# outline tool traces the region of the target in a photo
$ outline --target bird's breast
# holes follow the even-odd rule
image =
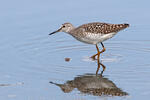
[[[113,37],[116,33],[117,32],[111,32],[113,33],[104,34],[100,33],[96,34],[92,33],[85,33],[87,34],[81,37],[75,37],[76,39],[82,42],[89,44],[97,44],[106,40]]]

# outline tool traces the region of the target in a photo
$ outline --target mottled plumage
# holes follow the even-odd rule
[[[97,44],[106,40],[112,37],[118,32],[123,29],[124,29],[130,25],[128,24],[111,24],[105,23],[96,22],[92,23],[84,24],[76,28],[71,28],[73,29],[68,32],[68,33],[74,37],[78,40],[85,43],[92,44]],[[62,24],[65,25],[70,23],[64,23],[66,24]]]
[[[85,33],[86,32],[97,34],[108,34],[113,32],[117,32],[129,26],[129,24],[111,24],[105,23],[96,22],[92,23],[84,24],[78,27],[77,29],[81,28],[85,29]]]

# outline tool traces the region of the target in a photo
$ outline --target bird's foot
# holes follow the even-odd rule
[[[101,53],[105,52],[106,50],[104,47],[103,50],[92,56],[89,58],[92,58],[92,60],[96,60],[99,59]],[[98,58],[97,59],[94,57],[98,56]]]
[[[98,53],[90,57],[92,60],[97,60],[99,59],[100,55],[101,52],[98,52]],[[97,59],[96,58],[97,55]]]
[[[90,57],[92,60],[97,60],[96,57],[98,55],[94,55]]]

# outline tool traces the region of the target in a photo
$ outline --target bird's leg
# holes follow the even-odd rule
[[[97,56],[99,52],[100,52],[98,47],[96,43],[97,54],[96,54],[90,57],[94,60],[95,60],[95,56]]]
[[[106,51],[106,50],[102,42],[101,43],[103,49],[99,52],[98,51],[98,55],[99,55],[104,52]]]
[[[90,57],[94,60],[95,60],[95,56],[99,55],[98,56],[97,58],[99,59],[100,54],[104,52],[106,50],[102,42],[101,43],[102,47],[103,47],[102,51],[99,51],[99,49],[96,43],[96,46],[98,53]]]

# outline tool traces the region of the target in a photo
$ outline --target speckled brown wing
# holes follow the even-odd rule
[[[94,22],[96,23],[92,23],[84,24],[78,27],[79,28],[83,28],[85,31],[86,32],[98,34],[99,33],[104,34],[108,34],[113,32],[117,32],[130,26],[128,25],[130,24],[110,24],[106,23]]]

